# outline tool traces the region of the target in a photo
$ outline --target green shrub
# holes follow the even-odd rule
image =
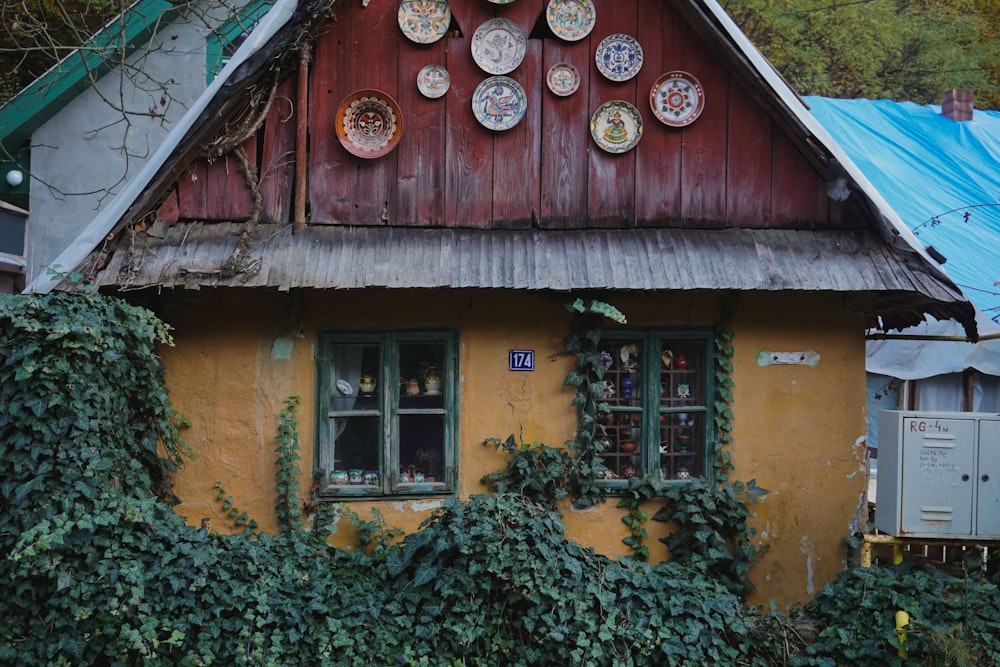
[[[978,577],[957,577],[934,568],[919,569],[905,564],[894,567],[853,568],[844,571],[825,587],[804,609],[819,630],[817,638],[789,663],[796,666],[839,667],[881,665],[1000,665],[1000,595],[996,586]],[[895,615],[901,609],[911,617],[904,647],[896,635]],[[907,659],[899,657],[900,648],[905,648]]]

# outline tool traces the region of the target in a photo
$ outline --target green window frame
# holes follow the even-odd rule
[[[210,84],[227,63],[243,40],[253,29],[273,5],[273,0],[254,0],[245,7],[239,10],[237,15],[217,28],[206,40],[206,83]]]
[[[457,334],[453,331],[386,331],[320,334],[317,363],[317,468],[325,472],[321,492],[333,496],[392,496],[454,493],[457,485],[457,435],[458,411]]]
[[[713,333],[709,330],[641,330],[624,329],[603,335],[599,348],[605,370],[603,399],[609,405],[610,413],[600,413],[599,419],[604,429],[602,458],[608,469],[606,483],[611,486],[625,486],[627,478],[645,476],[656,484],[681,483],[693,477],[709,477],[714,473],[710,463],[715,448],[714,425],[715,366]]]

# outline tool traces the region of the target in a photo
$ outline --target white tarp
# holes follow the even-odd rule
[[[887,340],[869,340],[866,345],[866,372],[907,380],[921,379],[949,373],[960,373],[966,369],[974,369],[989,375],[1000,376],[1000,338],[982,340],[975,344],[957,341],[917,340],[895,338]],[[927,321],[898,333],[916,336],[945,336],[964,337],[964,330],[955,320],[941,321],[928,316]],[[1000,333],[1000,326],[977,309],[977,321],[980,336]]]

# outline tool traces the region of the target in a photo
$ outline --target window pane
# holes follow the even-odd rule
[[[375,344],[338,344],[331,347],[330,379],[331,411],[347,411],[369,409],[378,409],[378,400],[358,400],[375,397],[378,392],[378,379],[381,375],[382,364],[379,346]],[[364,385],[364,388],[372,391],[361,391],[360,385]]]
[[[705,413],[678,413],[660,414],[659,466],[661,479],[667,480],[680,479],[701,475],[705,437]]]
[[[380,478],[380,435],[379,418],[375,416],[355,416],[353,417],[336,417],[331,420],[331,431],[334,435],[333,464],[331,471],[331,481],[335,484],[345,484],[360,485],[364,483],[367,475],[369,484],[377,484]],[[373,475],[378,475],[377,479],[373,479]]]
[[[399,419],[399,447],[400,483],[440,482],[445,482],[445,414],[400,414]]]
[[[602,440],[603,449],[602,458],[606,467],[611,471],[611,478],[626,479],[633,476],[641,475],[640,450],[642,439],[642,411],[616,411],[601,419],[606,433]]]
[[[706,366],[705,345],[702,341],[685,341],[669,340],[662,343],[660,354],[660,385],[658,389],[662,405],[677,408],[697,405],[702,406],[706,405],[705,374],[714,370]]]
[[[605,369],[605,400],[613,407],[641,407],[643,394],[642,354],[644,345],[640,339],[606,339],[601,343],[601,359]]]
[[[445,347],[443,342],[413,342],[409,343],[401,343],[399,347],[399,369],[401,386],[400,399],[423,399],[418,401],[409,401],[408,405],[400,407],[441,406],[444,389],[442,375]]]

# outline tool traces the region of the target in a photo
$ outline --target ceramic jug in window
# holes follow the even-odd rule
[[[440,394],[442,383],[440,374],[434,365],[430,365],[425,372],[425,394]]]

